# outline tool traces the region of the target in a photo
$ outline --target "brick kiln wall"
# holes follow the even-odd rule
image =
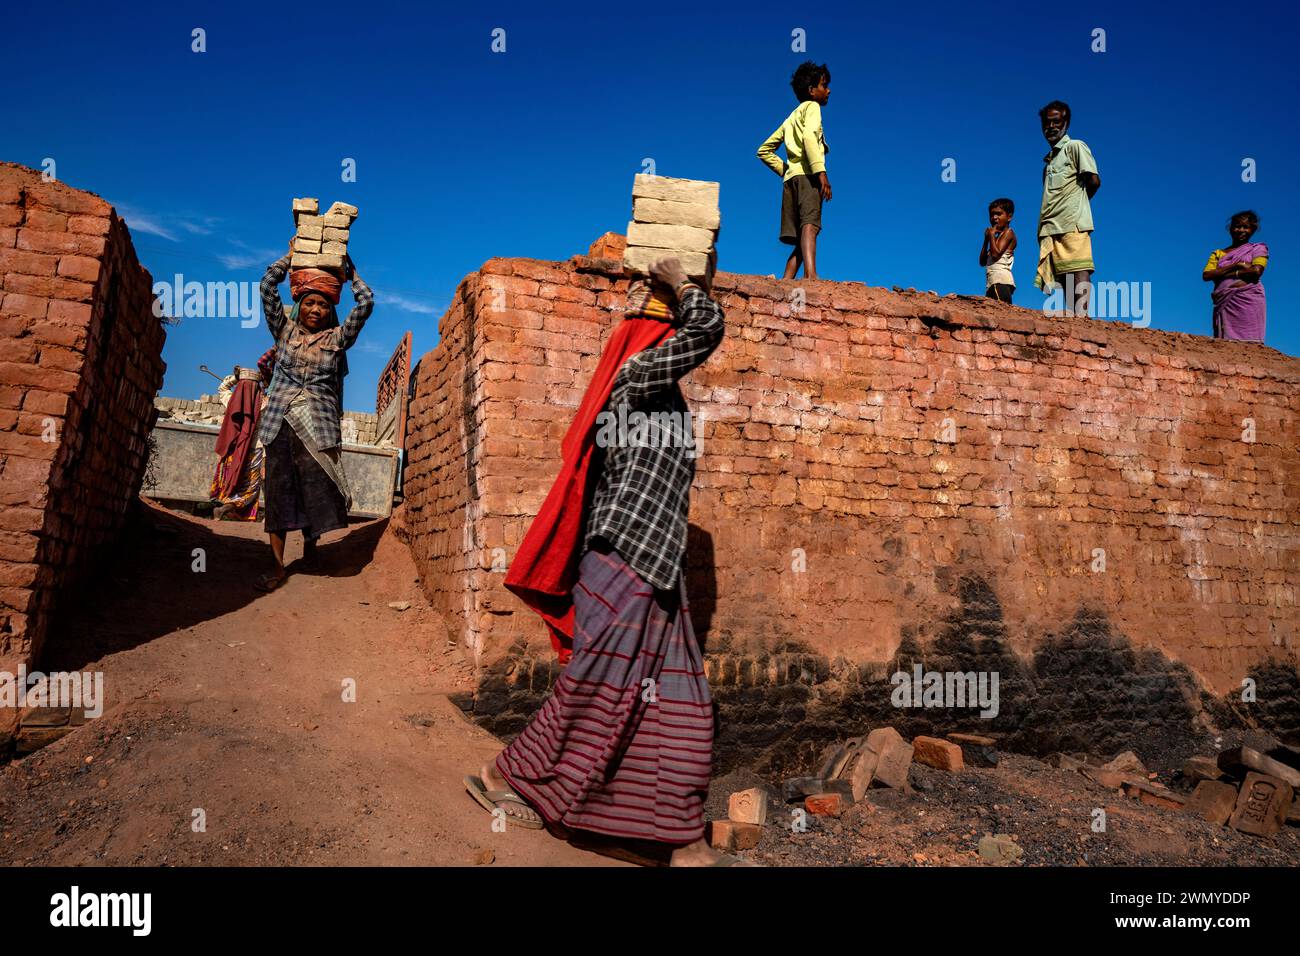
[[[478,475],[483,449],[478,441],[488,409],[474,384],[481,377],[471,372],[482,365],[484,342],[478,330],[480,276],[472,275],[463,280],[439,326],[440,345],[422,359],[412,373],[417,397],[409,411],[403,491],[404,503],[393,518],[410,547],[421,576],[422,585],[432,605],[453,620],[476,621],[475,601],[486,601],[495,579],[477,567],[484,541],[473,538],[480,509]],[[466,628],[456,627],[452,633],[465,634]]]
[[[898,668],[999,670],[1003,703],[996,721],[964,721],[969,729],[994,730],[1027,750],[1182,734],[1206,711],[1231,718],[1224,696],[1249,676],[1259,681],[1259,719],[1292,736],[1300,731],[1297,697],[1296,571],[1300,561],[1300,361],[1263,346],[1134,328],[1122,323],[1056,318],[975,298],[895,293],[854,283],[794,283],[721,273],[715,291],[727,314],[728,336],[716,354],[685,381],[684,394],[705,425],[692,504],[688,588],[721,718],[722,760],[762,753],[790,763],[796,738],[809,747],[883,721],[918,731],[953,728],[966,718],[890,708],[888,675]],[[556,472],[558,445],[626,295],[616,261],[579,257],[567,263],[495,258],[465,280],[442,326],[443,340],[421,363],[412,410],[416,430],[407,473],[410,540],[427,594],[446,613],[483,669],[473,711],[491,729],[508,735],[521,727],[556,674],[544,627],[502,586],[501,559],[511,557]],[[1105,549],[1105,571],[1093,571],[1095,549]]]
[[[12,671],[18,660],[38,656],[57,595],[65,595],[100,547],[114,540],[140,487],[146,463],[146,440],[156,415],[151,402],[162,382],[164,329],[152,312],[152,279],[137,260],[128,230],[109,204],[95,195],[42,179],[39,172],[11,164],[0,164],[0,429],[0,669]]]

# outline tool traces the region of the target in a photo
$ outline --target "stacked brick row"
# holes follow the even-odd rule
[[[291,268],[341,269],[347,257],[351,226],[358,214],[357,207],[337,201],[323,215],[319,215],[319,201],[315,198],[293,199],[293,211],[296,229],[293,245]]]
[[[153,403],[161,418],[183,423],[220,424],[224,421],[227,406],[214,395],[204,395],[197,399],[182,399],[156,395]],[[341,422],[345,443],[362,444],[376,444],[379,420],[375,414],[352,411],[343,411]]]
[[[630,274],[648,275],[651,264],[666,256],[676,257],[687,275],[697,279],[704,278],[708,273],[720,226],[719,183],[639,174],[634,178],[633,197],[633,220],[628,223],[623,269]]]
[[[716,354],[684,382],[687,399],[705,422],[692,503],[689,588],[713,679],[740,685],[793,653],[821,663],[799,671],[816,683],[893,660],[905,639],[925,651],[957,620],[995,620],[1005,648],[1028,662],[1038,647],[1065,654],[1081,611],[1102,616],[1097,647],[1120,641],[1187,667],[1216,695],[1238,688],[1255,667],[1296,665],[1300,536],[1300,361],[1266,348],[1097,321],[1077,321],[971,299],[895,293],[851,283],[791,283],[722,273],[714,289],[727,312],[728,336]],[[490,677],[537,697],[536,675],[552,673],[545,629],[501,585],[504,569],[557,472],[559,443],[624,301],[626,283],[617,261],[579,257],[566,263],[494,258],[467,280],[450,316],[459,332],[424,358],[413,404],[423,442],[440,448],[439,456],[412,458],[407,475],[440,510],[416,518],[411,529],[425,589],[440,595]],[[437,532],[437,562],[421,555],[422,537]]]
[[[81,574],[123,526],[129,504],[138,494],[146,463],[146,440],[155,417],[152,401],[162,381],[164,328],[152,312],[152,280],[137,260],[128,231],[109,204],[96,196],[42,178],[38,171],[0,163],[0,666],[3,670],[38,655],[53,610]]]

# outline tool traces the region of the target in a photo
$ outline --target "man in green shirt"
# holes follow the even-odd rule
[[[829,99],[830,72],[825,64],[818,65],[808,61],[797,67],[790,84],[801,103],[757,150],[757,157],[783,178],[783,193],[780,240],[795,247],[787,260],[784,279],[794,279],[802,263],[807,279],[817,279],[815,260],[817,235],[821,231],[821,202],[831,200],[831,187],[825,169],[826,145],[822,126],[821,109]],[[783,144],[788,160],[783,162],[776,152]]]
[[[1073,315],[1087,317],[1094,266],[1091,241],[1093,227],[1090,200],[1101,186],[1097,166],[1089,147],[1082,141],[1070,138],[1067,133],[1071,118],[1069,105],[1057,99],[1038,112],[1043,133],[1051,147],[1044,159],[1043,190],[1038,233],[1040,244],[1039,260],[1035,286],[1051,292],[1059,281],[1063,283],[1067,300],[1072,300]]]

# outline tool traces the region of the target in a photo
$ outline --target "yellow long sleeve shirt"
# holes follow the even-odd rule
[[[776,131],[757,150],[757,157],[785,180],[798,175],[814,175],[825,171],[825,155],[827,151],[822,124],[820,104],[810,99],[800,104]],[[783,162],[776,151],[782,144],[785,148],[788,162]]]

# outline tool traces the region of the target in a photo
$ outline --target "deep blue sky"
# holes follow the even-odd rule
[[[495,254],[567,259],[604,231],[625,229],[632,176],[652,157],[660,174],[721,181],[721,267],[734,272],[779,273],[787,250],[776,241],[781,181],[754,158],[755,149],[796,104],[787,82],[794,65],[808,57],[831,65],[833,94],[824,115],[834,199],[826,208],[818,262],[824,278],[972,293],[984,291],[977,255],[989,199],[1008,194],[1017,204],[1019,305],[1042,302],[1031,285],[1043,142],[1036,110],[1053,97],[1071,102],[1074,135],[1092,146],[1104,184],[1094,204],[1097,277],[1152,283],[1153,327],[1202,334],[1210,330],[1209,288],[1199,275],[1231,212],[1254,207],[1274,257],[1264,279],[1269,301],[1268,344],[1296,355],[1297,231],[1296,17],[1280,4],[1031,4],[767,5],[565,4],[552,14],[525,3],[466,5],[462,13],[415,5],[112,4],[10,5],[1,39],[9,104],[0,133],[0,157],[34,166],[53,156],[60,179],[110,199],[128,221],[142,260],[158,280],[179,271],[192,281],[256,280],[292,234],[290,198],[307,194],[360,206],[351,252],[380,301],[353,354],[346,407],[372,411],[376,375],[402,333],[413,328],[417,356],[437,344],[437,323],[459,279]],[[188,398],[216,385],[196,368],[251,364],[270,343],[264,324],[246,331],[231,319],[187,319],[168,333],[166,394]],[[342,158],[357,159],[357,183],[340,182]],[[192,28],[207,30],[207,53],[190,52]],[[1090,52],[1092,28],[1107,30],[1107,53]],[[1241,182],[1242,158],[1257,160],[1258,182]],[[807,31],[807,55],[789,49],[794,28]],[[495,27],[508,31],[504,55],[489,50]],[[941,182],[940,163],[957,160],[957,182]]]

